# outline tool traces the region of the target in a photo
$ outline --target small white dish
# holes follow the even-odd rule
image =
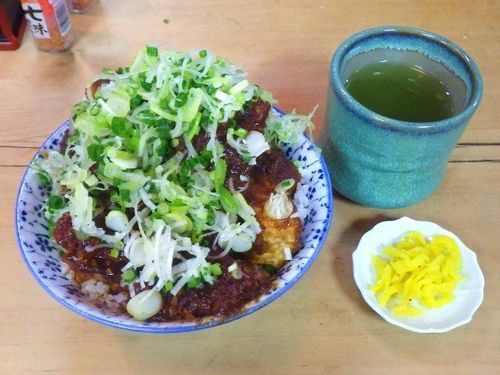
[[[363,297],[370,307],[389,323],[414,332],[423,333],[440,333],[448,331],[469,322],[483,300],[484,278],[475,253],[468,248],[456,235],[431,222],[417,221],[404,217],[397,220],[382,222],[376,225],[362,237],[353,255],[353,273],[355,281]],[[370,286],[374,284],[375,278],[375,272],[371,259],[372,254],[379,255],[384,247],[396,243],[409,231],[420,231],[426,238],[434,235],[441,234],[449,236],[454,239],[460,248],[463,266],[461,272],[464,278],[457,286],[454,293],[456,299],[440,308],[426,309],[419,317],[402,317],[393,315],[387,307],[382,307],[378,302],[375,294],[370,290]]]

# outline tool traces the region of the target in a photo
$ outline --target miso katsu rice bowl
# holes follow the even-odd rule
[[[113,327],[146,332],[179,332],[210,327],[249,314],[277,298],[297,282],[316,258],[329,228],[332,210],[331,188],[325,166],[319,151],[304,134],[312,129],[311,115],[283,114],[273,106],[277,103],[270,93],[251,83],[241,69],[205,50],[187,52],[163,51],[148,45],[129,67],[103,70],[88,83],[84,99],[73,107],[70,120],[61,126],[42,146],[23,177],[17,200],[16,223],[19,246],[28,267],[40,284],[57,300],[74,311],[90,319]]]

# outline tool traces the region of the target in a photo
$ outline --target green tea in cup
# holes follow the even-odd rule
[[[346,90],[360,103],[372,111],[389,118],[411,122],[429,122],[442,120],[451,117],[454,113],[454,105],[450,90],[440,78],[433,74],[424,70],[421,66],[401,62],[395,62],[385,59],[360,68],[352,72],[345,83]]]
[[[380,27],[363,31],[349,38],[339,46],[332,59],[324,129],[319,142],[329,169],[333,185],[337,192],[360,204],[383,208],[394,208],[403,207],[419,202],[433,192],[439,185],[446,171],[448,157],[458,141],[471,117],[479,105],[482,94],[482,81],[478,68],[469,56],[454,43],[438,35],[422,30],[405,27]]]

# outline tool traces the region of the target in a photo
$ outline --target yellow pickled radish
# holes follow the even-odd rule
[[[372,255],[372,262],[375,272],[375,282],[371,287],[371,291],[377,294],[378,303],[382,306],[389,306],[394,315],[403,316],[419,316],[422,312],[422,308],[438,308],[450,302],[454,299],[453,293],[457,285],[463,277],[460,273],[461,267],[461,260],[460,251],[456,242],[451,237],[443,235],[437,235],[428,240],[419,232],[414,231],[407,233],[399,243],[383,248],[381,256]]]

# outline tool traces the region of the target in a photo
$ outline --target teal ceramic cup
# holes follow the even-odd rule
[[[332,58],[324,131],[319,143],[328,166],[334,188],[342,195],[360,204],[382,208],[393,208],[404,207],[420,201],[436,190],[445,173],[449,156],[458,141],[471,117],[479,105],[482,94],[482,82],[478,68],[471,58],[456,44],[438,35],[418,29],[403,27],[381,27],[366,30],[354,35],[341,44]],[[362,105],[350,95],[344,85],[351,73],[367,65],[381,61],[388,61],[416,66],[438,78],[449,90],[454,109],[453,115],[443,120],[431,122],[407,122],[386,117],[374,112]]]

